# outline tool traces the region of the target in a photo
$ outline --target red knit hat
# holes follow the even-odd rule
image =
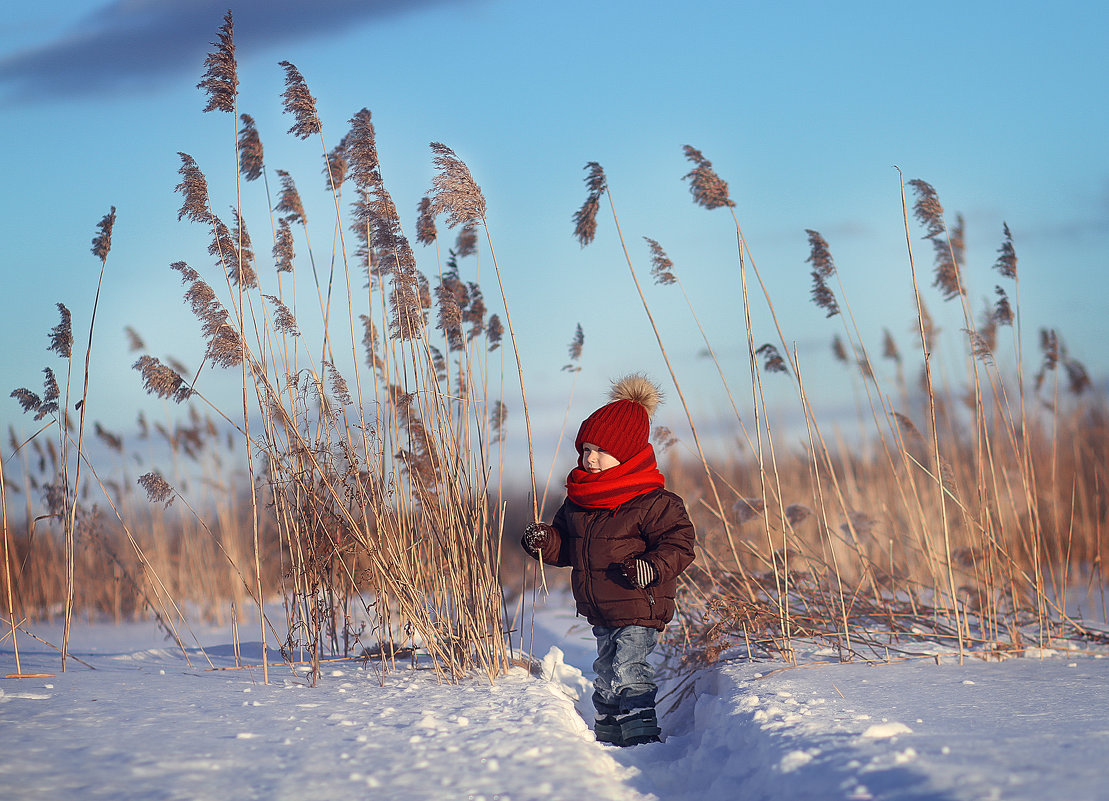
[[[661,396],[659,389],[648,379],[640,375],[630,375],[615,383],[610,393],[613,400],[590,415],[581,425],[575,441],[576,448],[580,456],[586,442],[591,443],[606,451],[621,462],[627,461],[649,444],[650,418],[658,404]]]

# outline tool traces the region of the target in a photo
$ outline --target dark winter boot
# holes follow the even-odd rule
[[[658,725],[655,704],[655,691],[637,695],[621,697],[620,712],[616,718],[620,731],[620,736],[625,746],[656,742],[660,742],[661,731]]]
[[[592,701],[596,710],[594,728],[596,741],[620,746],[625,745],[621,736],[621,727],[618,720],[619,707],[605,702],[599,694],[594,692]]]

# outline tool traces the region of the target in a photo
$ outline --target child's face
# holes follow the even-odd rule
[[[581,461],[582,467],[589,472],[595,473],[603,471],[619,465],[620,461],[606,451],[592,443],[587,442],[583,443]]]

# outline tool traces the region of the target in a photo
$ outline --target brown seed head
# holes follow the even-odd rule
[[[240,115],[241,125],[238,142],[240,162],[240,174],[248,181],[254,181],[261,176],[264,168],[263,147],[253,118],[246,113]]]
[[[36,411],[42,406],[42,400],[37,394],[25,388],[17,388],[10,393],[10,397],[14,398],[18,402],[25,413],[31,411]]]
[[[429,245],[435,242],[437,238],[437,232],[435,224],[435,217],[431,210],[431,199],[425,196],[420,201],[418,207],[418,216],[416,226],[416,230],[417,234],[416,239],[418,243],[425,245]]]
[[[298,222],[304,225],[307,224],[305,211],[298,191],[291,175],[286,171],[278,169],[276,173],[281,181],[281,193],[275,210],[285,215],[290,222]]]
[[[700,151],[686,144],[683,148],[686,158],[695,165],[682,179],[690,182],[690,192],[696,203],[709,210],[721,207],[734,207],[735,203],[730,198],[728,184],[715,173],[709,160],[705,158]]]
[[[103,217],[97,226],[97,235],[93,238],[91,252],[99,259],[103,262],[106,259],[111,247],[111,238],[116,216],[116,208],[112,206],[109,213]]]
[[[1014,313],[1010,304],[1006,293],[1002,287],[996,285],[994,293],[998,296],[994,306],[992,317],[993,321],[999,325],[1012,325],[1014,320]]]
[[[128,350],[132,352],[145,350],[146,346],[141,337],[134,328],[130,326],[125,326],[124,332],[128,340]]]
[[[493,351],[499,348],[504,332],[504,327],[500,320],[498,315],[494,314],[489,317],[486,328],[486,332],[489,345],[489,351]]]
[[[494,401],[490,416],[490,424],[495,436],[492,441],[497,442],[503,441],[506,432],[504,427],[508,417],[508,407],[499,399]]]
[[[161,503],[167,508],[172,504],[176,496],[172,488],[156,470],[138,477],[137,483],[146,491],[148,499],[151,503]]]
[[[446,214],[448,227],[452,228],[461,223],[484,221],[486,206],[486,202],[480,188],[474,180],[468,168],[448,146],[434,142],[430,146],[434,153],[433,162],[439,173],[433,178],[432,188],[429,194],[432,200],[432,210],[437,215],[441,213]]]
[[[677,279],[672,270],[673,264],[657,241],[644,236],[651,252],[652,274],[657,284],[664,285],[675,283]]]
[[[71,357],[73,341],[71,315],[67,307],[60,303],[56,303],[60,316],[60,323],[50,331],[50,344],[47,351],[52,351],[61,357],[67,359]]]
[[[287,132],[303,140],[321,132],[321,124],[316,111],[316,100],[310,93],[303,77],[296,67],[288,61],[282,61],[278,64],[285,69],[286,75],[285,82],[286,88],[282,95],[284,106],[284,112],[294,115],[295,123]]]
[[[770,343],[766,343],[757,349],[756,353],[764,357],[764,371],[770,373],[788,373],[788,368],[784,360],[775,346]]]
[[[375,135],[371,112],[364,107],[349,120],[351,127],[345,139],[347,143],[346,153],[351,180],[362,189],[367,189],[380,183],[378,154],[376,150]]]
[[[182,162],[179,172],[183,180],[175,187],[175,191],[180,192],[184,199],[183,204],[178,213],[178,221],[186,217],[195,222],[205,223],[209,222],[211,215],[208,206],[208,190],[206,180],[192,156],[182,152],[178,152]]]
[[[581,368],[574,364],[580,360],[583,351],[584,337],[582,326],[579,322],[576,327],[575,334],[568,347],[570,362],[563,366],[562,370],[568,372],[579,372]]]
[[[470,325],[467,334],[467,339],[471,340],[482,333],[485,329],[485,315],[487,310],[480,287],[474,282],[468,282],[469,304],[463,313],[463,321]]]
[[[175,403],[180,403],[189,398],[193,391],[177,372],[154,357],[147,355],[143,355],[134,363],[133,368],[139,371],[142,376],[144,388],[147,392],[164,399],[172,399]]]
[[[224,23],[219,30],[219,41],[212,43],[214,49],[205,60],[206,71],[203,80],[196,87],[208,92],[210,98],[203,112],[218,110],[234,114],[238,82],[233,33],[232,11],[227,10]]]
[[[916,193],[917,199],[914,205],[914,217],[926,228],[926,238],[934,238],[940,236],[945,231],[944,210],[935,190],[931,185],[921,179],[915,179],[908,182]]]
[[[458,258],[464,258],[477,252],[477,236],[476,227],[472,220],[462,225],[456,238],[454,251]]]
[[[349,164],[346,153],[347,137],[345,137],[325,156],[325,164],[323,168],[323,174],[326,180],[325,190],[338,193],[345,179]]]
[[[274,329],[279,333],[290,336],[296,337],[300,335],[295,317],[285,304],[278,298],[272,295],[264,294],[263,297],[268,300],[273,308],[273,315]]]
[[[572,217],[575,227],[574,235],[583,248],[594,240],[596,232],[596,217],[599,210],[599,201],[601,196],[607,189],[607,181],[603,169],[599,163],[590,161],[585,165],[587,173],[585,181],[588,192],[587,197],[582,206]]]
[[[1003,242],[998,250],[999,256],[993,266],[1005,277],[1015,279],[1017,275],[1017,264],[1018,260],[1012,240],[1011,232],[1006,223],[1003,223]]]
[[[276,272],[293,272],[294,256],[294,242],[288,219],[283,217],[278,219],[274,246],[272,252],[276,267]]]

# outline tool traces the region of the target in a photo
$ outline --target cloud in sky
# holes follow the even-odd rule
[[[67,34],[41,45],[0,58],[0,79],[7,101],[27,102],[111,93],[125,87],[156,85],[160,80],[187,70],[195,72],[210,48],[230,6],[233,10],[237,51],[243,55],[292,39],[332,32],[360,22],[421,9],[445,0],[222,0],[115,0],[79,20]]]

